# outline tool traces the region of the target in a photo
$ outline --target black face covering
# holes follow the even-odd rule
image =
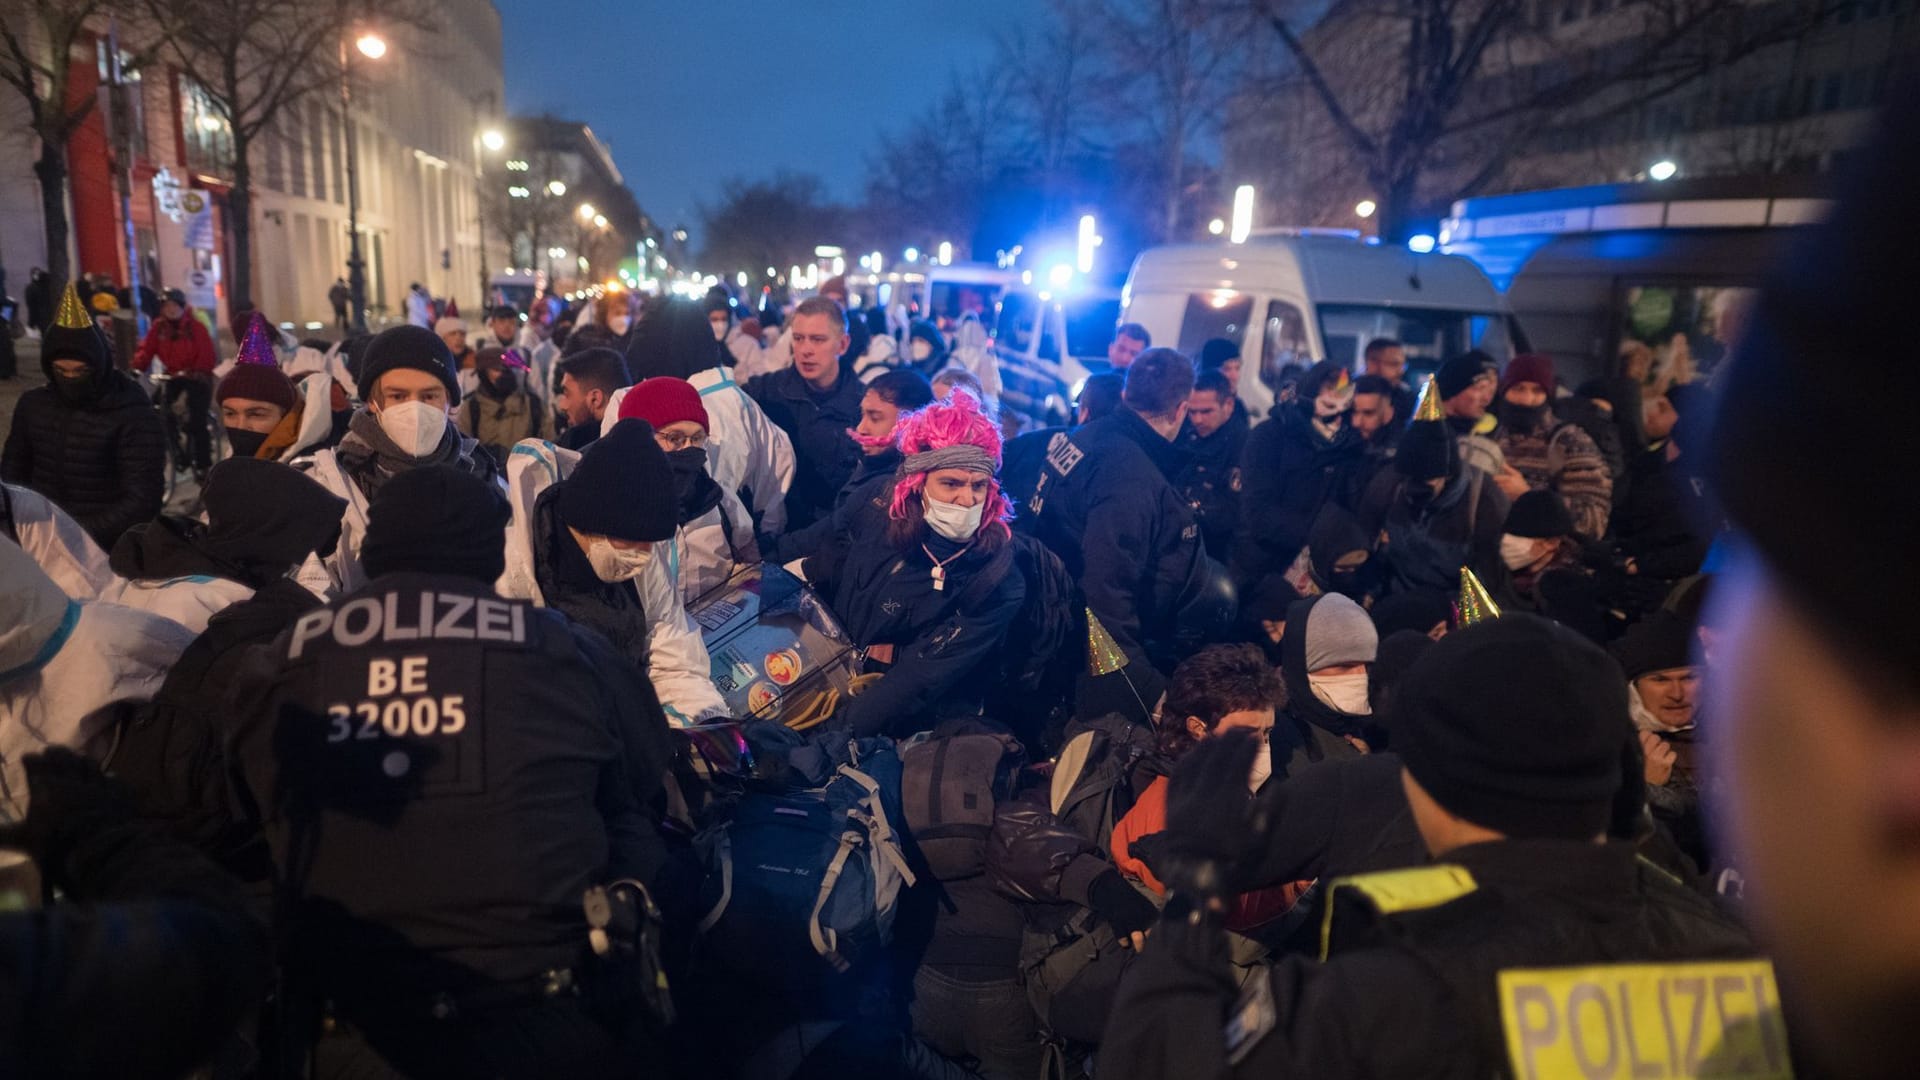
[[[224,429],[233,452],[232,456],[238,458],[253,458],[267,438],[269,434],[229,426]]]
[[[1546,404],[1529,407],[1518,406],[1503,400],[1498,403],[1498,415],[1501,423],[1516,430],[1525,432],[1537,429],[1545,418],[1548,408]]]
[[[674,473],[680,524],[686,524],[705,514],[721,501],[722,491],[706,472],[706,455],[704,447],[688,447],[665,454]]]
[[[519,387],[518,376],[516,372],[508,370],[501,370],[485,376],[482,380],[491,395],[497,398],[504,398],[512,394]]]
[[[69,404],[82,404],[91,400],[96,395],[96,381],[91,371],[73,376],[56,374],[52,381],[52,385],[58,395]]]

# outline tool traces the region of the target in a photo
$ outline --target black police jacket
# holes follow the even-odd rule
[[[795,475],[786,497],[789,529],[800,529],[832,511],[836,496],[851,477],[861,457],[859,448],[845,432],[860,422],[864,385],[844,364],[833,391],[817,394],[793,366],[749,379],[744,391],[759,405],[773,423],[786,432],[792,441],[795,457]]]
[[[1208,436],[1200,436],[1189,423],[1183,431],[1178,446],[1190,455],[1179,477],[1178,486],[1201,527],[1207,553],[1212,558],[1224,562],[1229,558],[1240,512],[1241,484],[1239,466],[1250,429],[1240,406],[1236,403],[1234,414],[1221,429]]]
[[[661,789],[667,756],[666,724],[647,681],[599,637],[556,612],[494,595],[489,584],[452,575],[391,574],[300,618],[273,642],[239,694],[234,753],[247,801],[264,826],[301,964],[344,1008],[529,978],[578,963],[587,940],[580,899],[587,886],[626,876],[649,882],[664,857],[653,823],[642,809]]]
[[[1125,406],[1115,413],[1053,439],[1037,490],[1026,506],[1027,530],[1058,555],[1080,585],[1087,605],[1129,659],[1128,673],[1149,705],[1158,696],[1160,680],[1154,668],[1171,671],[1180,607],[1202,589],[1210,576],[1197,522],[1170,480],[1184,464],[1184,454]]]
[[[1268,420],[1252,429],[1241,457],[1241,512],[1231,564],[1236,580],[1248,585],[1287,570],[1307,543],[1311,528],[1323,505],[1348,488],[1348,475],[1365,464],[1365,443],[1345,421],[1330,440],[1313,427],[1310,402],[1276,408]]]
[[[1439,865],[1346,878],[1331,885],[1325,962],[1291,956],[1274,965],[1266,981],[1239,997],[1226,967],[1224,934],[1207,920],[1163,919],[1123,988],[1107,1027],[1102,1072],[1123,1080],[1171,1077],[1459,1077],[1583,1075],[1581,1066],[1613,1065],[1597,1075],[1785,1075],[1789,1056],[1771,965],[1756,958],[1750,938],[1707,900],[1643,861],[1626,844],[1509,840],[1457,848]]]

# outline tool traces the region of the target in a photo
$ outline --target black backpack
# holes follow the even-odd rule
[[[938,730],[931,737],[907,743],[902,750],[902,802],[906,825],[930,874],[940,882],[975,877],[985,871],[985,850],[999,800],[1010,796],[1024,761],[1024,751],[1013,736],[978,730],[946,734]]]
[[[1064,713],[1085,645],[1077,615],[1082,605],[1074,580],[1059,557],[1038,540],[1015,531],[1009,544],[956,599],[962,610],[984,603],[1008,573],[1020,572],[1026,585],[1025,599],[1008,628],[996,658],[985,662],[979,676],[991,682],[986,698],[986,714],[1001,722],[1032,747],[1045,745],[1044,733],[1058,729],[1048,721],[1057,713]]]

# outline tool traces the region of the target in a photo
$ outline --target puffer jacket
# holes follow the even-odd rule
[[[167,453],[161,416],[131,378],[103,364],[94,372],[102,387],[88,402],[67,403],[51,386],[27,391],[16,406],[4,453],[0,455],[0,480],[30,487],[64,508],[103,549],[110,549],[126,528],[155,516],[163,504]],[[43,362],[51,380],[51,362]]]
[[[54,503],[31,489],[0,483],[0,536],[19,544],[68,595],[76,599],[97,599],[118,583],[105,552],[83,531],[74,519]]]
[[[15,822],[27,811],[28,795],[22,758],[54,744],[86,752],[101,752],[130,706],[152,699],[170,668],[192,640],[193,633],[166,619],[113,604],[78,600],[68,597],[18,545],[0,540],[0,607],[8,616],[0,625],[0,821]]]

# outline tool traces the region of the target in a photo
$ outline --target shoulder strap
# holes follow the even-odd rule
[[[1479,887],[1470,872],[1461,866],[1449,863],[1344,877],[1334,880],[1328,891],[1322,926],[1321,959],[1326,959],[1332,928],[1336,898],[1343,890],[1359,893],[1379,915],[1392,915],[1438,907],[1474,892]]]
[[[969,612],[978,609],[997,589],[1012,567],[1016,540],[1011,540],[986,564],[967,587],[958,593],[952,613]]]

